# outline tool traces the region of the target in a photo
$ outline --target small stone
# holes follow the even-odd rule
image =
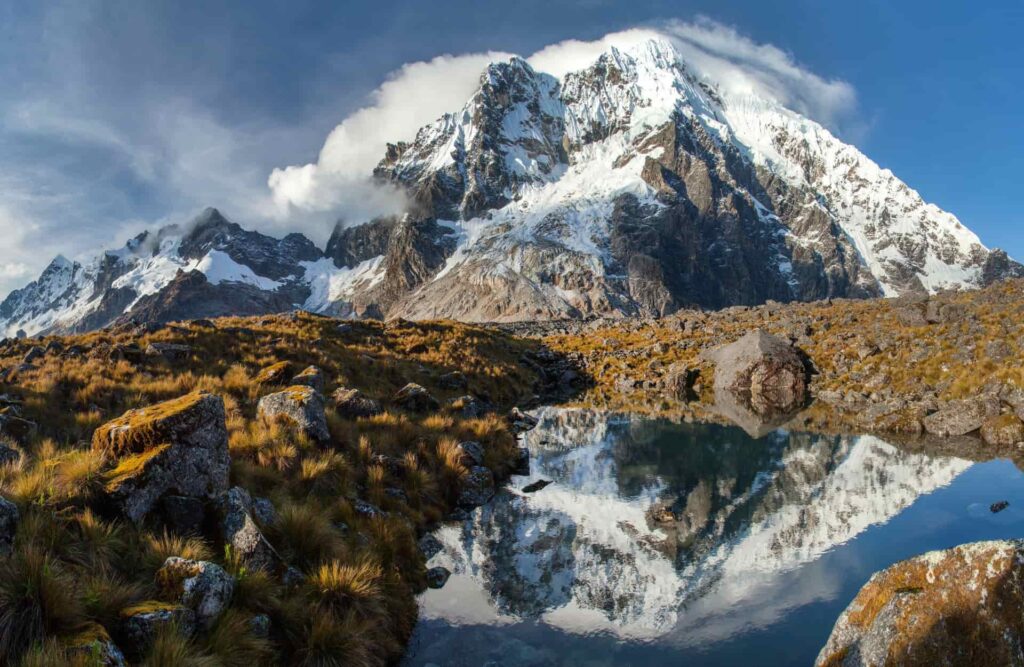
[[[541,490],[546,487],[552,483],[550,480],[539,480],[523,487],[522,490],[525,493],[533,493]]]
[[[531,430],[536,427],[539,422],[536,418],[524,412],[520,408],[516,407],[509,412],[507,420],[513,433],[517,434]]]
[[[428,569],[426,574],[427,584],[430,589],[439,589],[443,587],[451,575],[451,571],[444,567],[439,566]]]
[[[17,465],[21,460],[22,457],[21,452],[10,443],[0,442],[0,467]]]
[[[252,635],[259,638],[266,639],[270,637],[271,618],[266,614],[257,614],[250,618],[247,624]]]
[[[991,504],[990,509],[991,513],[995,514],[1001,512],[1006,509],[1009,505],[1008,501],[1003,500]]]
[[[289,362],[285,361],[280,361],[264,368],[258,373],[254,381],[260,385],[276,385],[283,384],[288,374],[290,366]]]

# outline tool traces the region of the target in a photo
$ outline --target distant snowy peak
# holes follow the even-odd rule
[[[299,233],[278,239],[246,230],[210,208],[185,225],[170,225],[81,264],[57,257],[39,279],[0,302],[0,334],[89,330],[123,319],[250,314],[299,307],[347,317],[449,318],[470,321],[504,321],[592,316],[660,316],[688,307],[716,308],[776,301],[896,295],[981,286],[1006,277],[1024,275],[1024,268],[1001,251],[991,251],[952,215],[928,203],[895,176],[815,122],[767,98],[734,93],[701,76],[685,62],[669,39],[654,38],[622,48],[611,47],[586,67],[555,77],[516,57],[490,64],[481,73],[477,89],[464,104],[418,130],[412,141],[389,144],[373,175],[402,189],[411,205],[405,214],[337,228],[323,251]]]

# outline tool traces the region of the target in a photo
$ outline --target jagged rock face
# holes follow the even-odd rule
[[[323,253],[299,233],[280,240],[244,230],[211,208],[187,225],[166,227],[84,264],[57,258],[38,280],[0,302],[0,334],[81,331],[102,327],[122,317],[166,319],[275,312],[296,307],[346,317],[451,318],[472,321],[509,321],[607,315],[665,315],[682,308],[932,292],[947,287],[975,287],[1024,273],[1024,268],[1000,251],[990,251],[953,216],[929,204],[897,178],[817,124],[768,99],[730,93],[695,75],[667,40],[652,39],[623,50],[611,48],[590,65],[558,78],[535,70],[519,57],[489,65],[467,104],[419,130],[413,141],[390,144],[373,175],[403,190],[411,203],[405,215],[336,227]],[[208,282],[175,279],[178,271],[202,273]]]

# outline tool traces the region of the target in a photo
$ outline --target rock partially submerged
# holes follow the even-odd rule
[[[462,487],[459,494],[457,503],[460,508],[467,509],[472,509],[485,504],[495,495],[495,480],[492,471],[485,466],[471,466],[462,481]]]
[[[872,576],[837,621],[815,664],[821,667],[858,667],[872,665],[940,666],[945,665],[1019,665],[1024,664],[1024,564],[1024,540],[973,543],[926,554],[896,564]]]
[[[802,358],[790,344],[761,330],[757,330],[747,334],[737,341],[719,348],[707,356],[715,363],[714,384],[716,392],[727,391],[747,402],[756,412],[765,413],[790,411],[799,407],[805,402],[807,394],[807,372]]]
[[[269,422],[283,418],[293,423],[314,441],[325,442],[331,438],[327,425],[326,416],[322,397],[311,387],[303,385],[294,385],[282,391],[266,395],[258,401],[258,415]]]
[[[230,461],[223,400],[218,396],[203,392],[198,392],[179,398],[132,411],[98,428],[93,434],[92,449],[103,452],[115,460],[115,467],[106,474],[106,492],[115,507],[133,522],[140,523],[160,499],[167,495],[206,499],[215,497],[227,488]]]
[[[980,429],[988,417],[999,415],[999,401],[992,399],[967,399],[948,402],[936,412],[923,418],[924,428],[931,434],[945,437],[966,435]]]

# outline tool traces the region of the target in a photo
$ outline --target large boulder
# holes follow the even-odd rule
[[[802,358],[790,344],[761,330],[756,330],[747,334],[734,343],[719,348],[707,356],[715,363],[714,384],[716,392],[729,392],[746,402],[758,413],[785,412],[801,407],[807,396],[807,372]]]
[[[282,391],[266,395],[258,401],[258,415],[269,422],[282,418],[293,423],[308,436],[314,440],[324,442],[331,439],[327,424],[323,399],[312,387],[301,385],[294,385]]]
[[[16,504],[0,496],[0,556],[10,555],[13,549],[13,545],[20,519],[20,514]]]
[[[409,411],[423,413],[438,410],[440,406],[439,402],[423,387],[415,383],[409,383],[396,392],[394,398],[395,404],[401,408]]]
[[[342,387],[336,390],[333,395],[336,413],[346,419],[353,419],[376,416],[384,411],[379,402],[368,397],[357,389],[350,389]]]
[[[209,628],[228,607],[235,588],[235,580],[230,574],[217,564],[211,562],[190,560],[177,557],[169,557],[156,575],[156,581],[163,595],[194,611],[198,623],[204,628]]]
[[[980,429],[988,417],[999,415],[1000,408],[998,400],[992,399],[966,399],[946,402],[938,411],[923,418],[924,427],[930,434],[946,437],[962,436]]]
[[[221,495],[215,502],[220,533],[225,545],[231,549],[249,569],[272,573],[281,568],[282,560],[274,548],[266,539],[254,519],[254,503],[249,493],[240,487],[234,487]]]
[[[837,621],[827,642],[817,658],[816,666],[857,667],[872,665],[936,666],[949,665],[1023,665],[1024,658],[1024,540],[973,543],[930,553],[900,562],[872,576]]]
[[[215,497],[227,489],[230,461],[223,400],[218,396],[204,392],[196,392],[177,399],[130,411],[95,430],[91,447],[113,458],[117,465],[106,474],[106,492],[113,505],[135,523],[141,522],[159,500],[167,495],[206,499]]]
[[[986,443],[998,446],[1010,446],[1020,443],[1024,443],[1024,422],[1015,414],[1008,413],[990,417],[981,425],[981,436]]]

